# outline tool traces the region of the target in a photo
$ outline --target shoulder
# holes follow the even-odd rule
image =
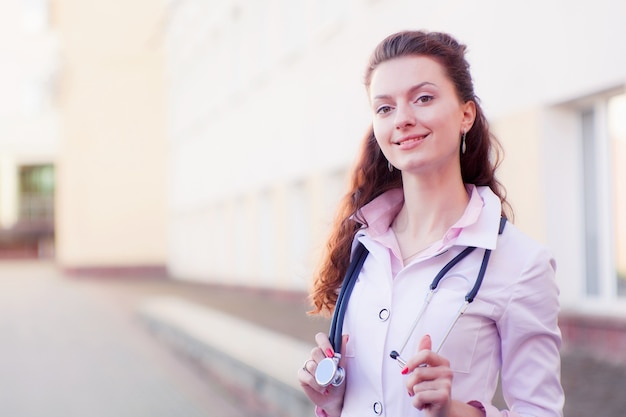
[[[516,254],[515,258],[523,259],[542,255],[552,257],[551,250],[545,245],[539,242],[521,230],[514,224],[510,221],[507,221],[502,234],[499,237],[495,252],[503,252],[511,255]]]
[[[532,238],[510,222],[507,222],[503,232],[499,237],[496,248],[492,251],[492,261],[500,276],[511,285],[529,283],[542,286],[547,285],[551,286],[555,285],[556,262],[552,252],[548,247]]]

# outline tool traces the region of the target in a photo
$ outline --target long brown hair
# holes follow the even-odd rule
[[[449,34],[437,32],[411,31],[404,31],[387,36],[374,50],[365,73],[365,87],[369,88],[372,74],[381,63],[398,57],[415,55],[426,56],[434,59],[444,67],[447,75],[454,85],[459,98],[463,102],[473,101],[476,106],[476,117],[473,125],[466,135],[466,150],[460,157],[462,179],[464,183],[490,187],[503,203],[503,214],[512,217],[511,207],[507,202],[504,187],[496,180],[495,171],[499,164],[502,153],[502,149],[498,141],[490,132],[487,120],[475,94],[468,63],[465,58],[466,46],[459,43]],[[321,263],[314,277],[311,299],[314,307],[311,313],[315,314],[320,313],[329,314],[336,304],[338,290],[349,265],[352,242],[357,231],[365,223],[359,211],[362,207],[389,189],[403,187],[400,170],[389,171],[386,160],[370,127],[366,133],[362,147],[351,176],[350,189],[340,202],[338,210]]]

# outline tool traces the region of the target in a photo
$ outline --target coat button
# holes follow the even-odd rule
[[[382,403],[381,403],[377,401],[377,402],[374,403],[372,407],[375,414],[377,415],[381,415],[383,410],[383,408]]]
[[[384,322],[385,321],[389,318],[390,314],[389,310],[385,308],[384,308],[379,311],[379,319]]]

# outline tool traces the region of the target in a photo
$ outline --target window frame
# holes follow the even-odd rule
[[[583,232],[585,259],[585,270],[583,290],[584,299],[622,303],[626,304],[626,294],[619,294],[615,247],[614,222],[613,182],[608,113],[609,101],[612,97],[626,93],[626,87],[620,86],[573,102],[578,117],[580,136],[578,144],[581,148],[581,156],[582,178],[594,177],[593,184],[581,184],[581,202],[584,208]],[[590,279],[589,275],[594,268],[597,275],[597,291],[590,291]],[[585,201],[585,189],[591,185],[595,186],[593,201]],[[593,114],[593,125],[588,130],[585,125],[584,118],[586,114]],[[585,159],[584,153],[589,145],[595,154],[589,159]],[[591,251],[596,253],[595,268],[589,265]],[[590,241],[589,228],[596,228],[597,236]],[[591,214],[596,225],[589,225],[589,210],[595,212]],[[592,144],[584,144],[586,140],[591,140]],[[589,170],[594,171],[590,176]]]

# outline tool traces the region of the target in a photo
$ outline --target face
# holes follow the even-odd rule
[[[405,174],[448,174],[452,171],[460,173],[460,141],[462,130],[469,131],[475,118],[475,106],[472,101],[464,103],[459,99],[454,86],[446,74],[443,66],[429,57],[416,55],[397,58],[382,63],[373,72],[369,89],[369,95],[373,118],[373,127],[375,136],[382,151],[391,164]]]

